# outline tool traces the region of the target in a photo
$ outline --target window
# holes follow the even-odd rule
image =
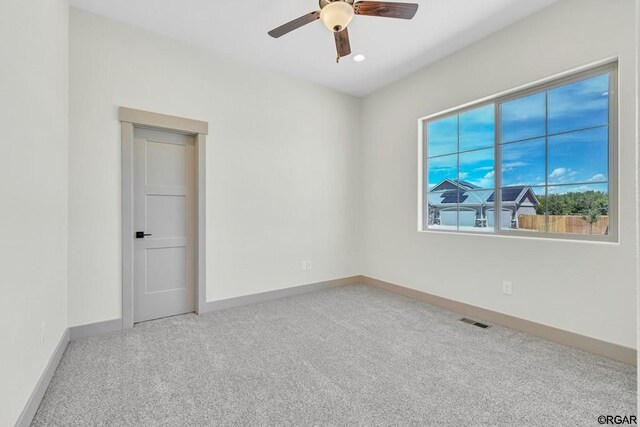
[[[423,119],[422,221],[424,230],[457,231],[601,240],[614,240],[617,236],[617,219],[615,215],[616,177],[616,96],[617,64],[609,64],[465,108]]]

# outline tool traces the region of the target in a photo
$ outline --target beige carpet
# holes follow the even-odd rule
[[[598,426],[597,416],[636,414],[636,368],[500,327],[482,329],[459,321],[459,315],[363,285],[355,285],[202,315],[185,315],[142,324],[128,331],[70,343],[34,421],[34,426],[188,426],[342,425],[534,426]]]

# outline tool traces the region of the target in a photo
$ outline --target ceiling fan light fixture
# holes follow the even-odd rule
[[[353,18],[354,14],[354,10],[351,4],[338,0],[330,3],[323,7],[320,13],[320,19],[328,29],[334,32],[338,32],[344,30],[349,24]]]

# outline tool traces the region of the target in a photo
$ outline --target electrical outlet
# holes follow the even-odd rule
[[[312,263],[311,261],[307,261],[307,271],[311,271],[312,269]]]
[[[508,281],[503,281],[502,284],[502,290],[503,294],[508,295],[513,295],[512,282]]]
[[[40,333],[40,343],[41,345],[44,344],[45,338],[46,324],[47,323],[43,321],[41,324]]]
[[[307,265],[307,261],[301,261],[301,270],[302,272],[306,272],[308,268]]]

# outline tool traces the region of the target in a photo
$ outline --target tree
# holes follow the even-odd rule
[[[594,191],[587,191],[583,192],[570,192],[562,194],[551,194],[546,197],[540,197],[540,203],[536,208],[537,215],[542,215],[546,214],[550,215],[579,216],[589,224],[589,231],[592,232],[593,224],[597,222],[601,216],[608,214],[608,195],[606,192]]]
[[[593,224],[598,222],[601,216],[601,214],[599,210],[595,209],[591,209],[582,215],[582,219],[586,221],[589,225],[589,234],[593,234]]]
[[[589,225],[589,234],[592,234],[593,228],[593,224],[598,222],[601,216],[608,214],[608,198],[607,193],[590,191],[590,192],[583,193],[580,206],[578,206],[578,211],[581,215],[582,219],[586,221]]]

